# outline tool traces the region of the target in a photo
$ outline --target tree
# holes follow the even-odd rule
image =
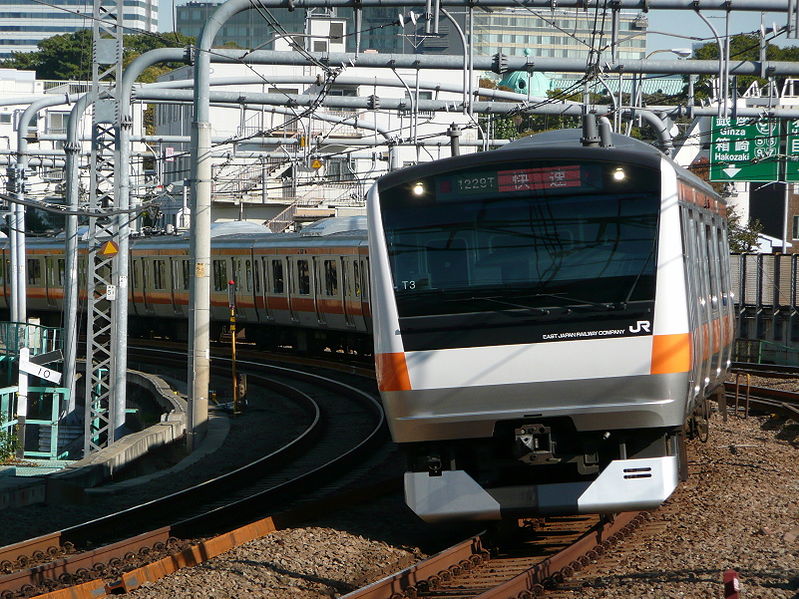
[[[87,81],[91,79],[92,59],[92,32],[88,28],[72,33],[53,36],[39,42],[37,51],[27,53],[15,52],[10,58],[0,62],[0,67],[27,70],[35,70],[38,79],[62,80],[78,80]],[[124,36],[123,66],[126,66],[138,56],[152,49],[166,47],[180,47],[194,44],[194,38],[176,33],[163,35],[135,34]],[[138,81],[152,82],[160,75],[183,64],[179,62],[150,67],[143,72]]]
[[[752,34],[738,34],[730,38],[730,61],[759,61],[759,36]],[[799,61],[799,47],[794,46],[784,48],[767,43],[766,50],[766,58],[770,61]],[[719,50],[717,42],[710,42],[698,48],[694,53],[694,58],[700,60],[719,60]],[[737,76],[737,89],[739,93],[745,92],[754,80],[761,86],[767,84],[767,80],[752,76]],[[700,76],[698,84],[695,88],[695,94],[698,98],[709,97],[709,86],[710,76]],[[777,78],[777,82],[780,86],[784,78]]]
[[[762,232],[763,227],[759,220],[747,223],[741,223],[741,216],[735,211],[733,207],[729,206],[726,208],[728,221],[728,238],[731,252],[738,253],[742,253],[754,251],[757,247],[758,243],[758,235]]]
[[[495,139],[516,139],[519,133],[515,117],[496,114],[497,115],[479,115],[479,121],[484,131],[490,134]],[[479,88],[496,89],[507,91],[512,91],[507,87],[498,85],[495,81],[487,77],[484,77],[479,80]],[[493,99],[489,97],[479,97],[478,99],[482,101],[489,101]],[[507,102],[510,100],[496,100],[495,101]]]

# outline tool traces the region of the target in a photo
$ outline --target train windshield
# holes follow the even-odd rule
[[[582,163],[576,164],[526,163],[493,170],[449,173],[413,181],[381,191],[381,210],[400,317],[521,309],[579,307],[587,310],[654,300],[657,228],[660,203],[660,180],[658,171],[638,166]]]

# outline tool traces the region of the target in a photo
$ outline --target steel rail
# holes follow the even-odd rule
[[[343,385],[347,392],[367,401],[376,422],[369,434],[354,447],[325,464],[290,480],[258,492],[255,497],[239,499],[187,519],[176,518],[172,523],[149,532],[141,533],[130,539],[55,560],[0,577],[0,597],[10,597],[23,590],[29,594],[33,589],[67,585],[71,580],[84,581],[106,573],[108,569],[105,560],[146,558],[147,553],[161,553],[160,547],[176,536],[199,536],[230,522],[243,522],[257,512],[262,514],[267,501],[285,497],[290,492],[298,492],[325,477],[332,477],[334,467],[348,467],[359,453],[372,446],[384,428],[384,416],[379,404],[368,394],[348,385]],[[251,479],[295,449],[301,445],[296,438],[286,446],[290,449],[277,451],[231,473],[159,499],[79,525],[0,549],[0,565],[23,567],[32,562],[31,553],[39,553],[38,558],[53,557],[70,550],[77,545],[99,544],[107,542],[109,528],[117,536],[132,521],[192,504],[196,494],[212,495],[216,492],[226,492],[244,479]],[[284,367],[266,367],[262,364],[251,363],[262,371],[267,368],[286,376],[292,375],[321,384],[332,385],[336,383],[318,375],[303,373]],[[322,420],[319,407],[315,403],[313,423],[303,431],[303,438],[311,438]]]
[[[633,532],[646,518],[645,513],[627,512],[615,516],[613,520],[596,523],[575,540],[559,551],[551,550],[552,538],[547,538],[542,544],[540,556],[525,556],[513,561],[525,560],[530,563],[519,572],[517,567],[506,567],[501,563],[508,557],[492,557],[486,546],[485,533],[465,540],[421,562],[344,596],[341,599],[398,599],[434,596],[478,597],[482,599],[499,599],[537,596],[547,587],[557,586]],[[513,549],[501,547],[497,553],[512,553]],[[551,544],[548,549],[543,543]]]

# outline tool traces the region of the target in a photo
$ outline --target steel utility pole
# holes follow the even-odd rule
[[[115,316],[115,301],[127,301],[127,293],[118,298],[118,221],[110,216],[92,216],[89,220],[87,267],[87,337],[84,442],[84,455],[112,444],[125,416],[124,395],[124,382],[121,390],[122,404],[114,400],[119,397],[118,383],[115,379],[116,361],[126,350],[125,339],[121,337]],[[123,0],[94,0],[93,17],[93,54],[91,100],[93,107],[90,195],[90,210],[93,215],[112,210],[117,204],[114,172],[114,154],[117,143],[117,133],[121,118],[120,114],[117,82],[122,81],[123,29]]]

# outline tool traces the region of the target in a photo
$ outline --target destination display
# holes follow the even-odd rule
[[[437,199],[445,201],[456,200],[465,196],[498,194],[531,191],[543,191],[556,192],[560,190],[570,190],[589,188],[595,189],[600,186],[590,184],[591,181],[599,181],[598,177],[593,176],[597,168],[593,165],[573,165],[564,165],[501,170],[475,173],[471,172],[437,178],[435,187]]]

